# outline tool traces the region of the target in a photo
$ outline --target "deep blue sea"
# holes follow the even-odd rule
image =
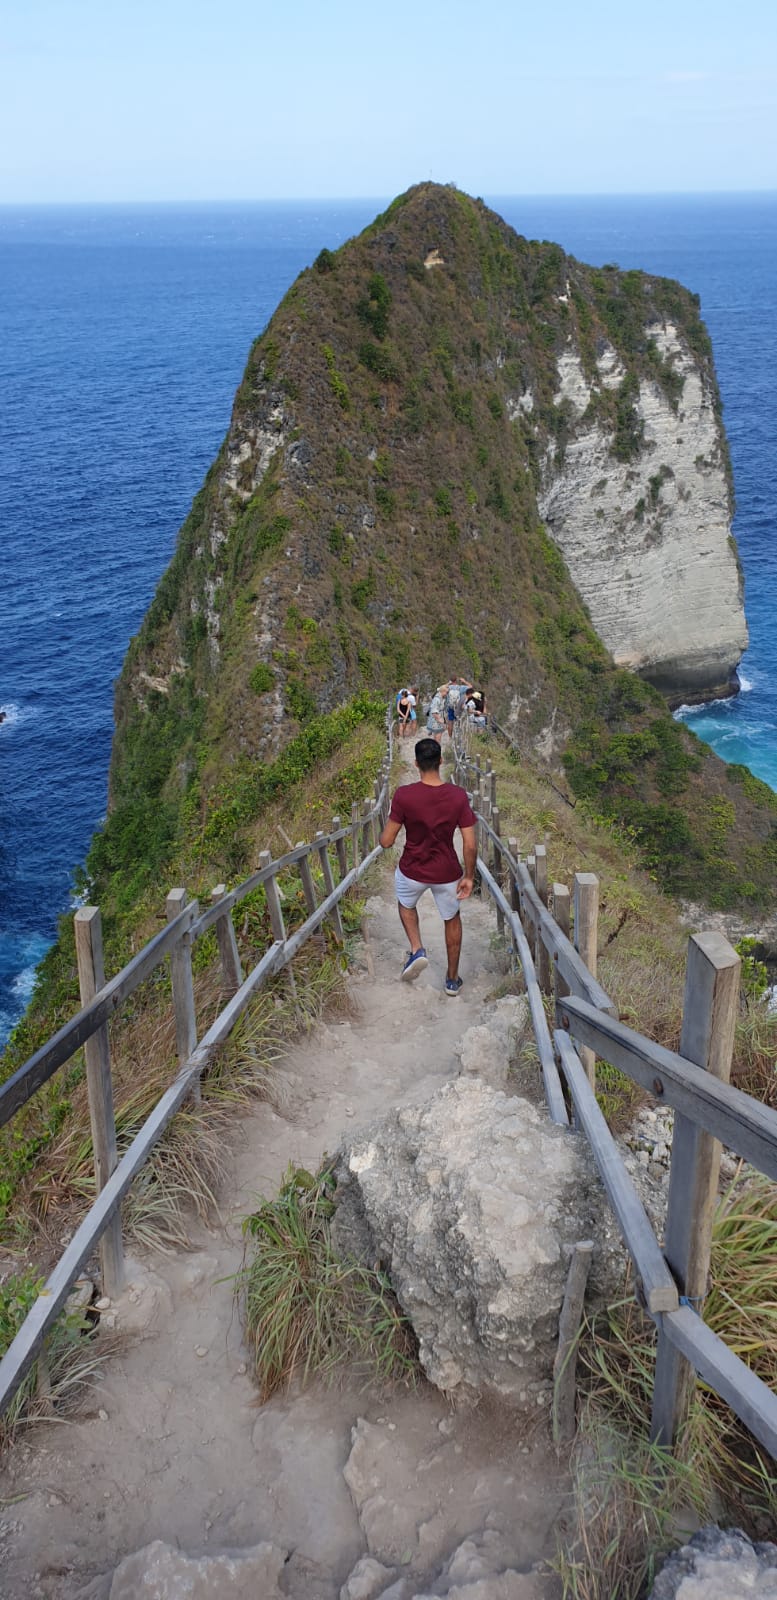
[[[57,916],[69,903],[74,871],[105,811],[114,679],[174,546],[177,531],[223,437],[249,346],[296,275],[326,245],[334,248],[372,219],[383,200],[185,207],[0,208],[0,523],[3,557],[0,609],[0,900],[0,1044],[25,1006],[37,964],[54,936]],[[581,259],[674,276],[698,293],[713,342],[733,463],[737,500],[736,533],[746,574],[751,647],[743,665],[743,695],[689,715],[688,721],[727,759],[742,761],[777,788],[777,654],[771,598],[777,563],[772,537],[777,503],[777,195],[734,197],[490,199],[512,225],[529,237],[556,240]]]

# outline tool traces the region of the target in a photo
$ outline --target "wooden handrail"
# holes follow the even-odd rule
[[[634,1031],[617,1019],[598,1012],[585,1001],[571,995],[562,1001],[563,1018],[572,1036],[591,1046],[599,1055],[649,1091],[656,1099],[673,1107],[773,1180],[777,1180],[777,1112],[730,1084],[721,1082],[701,1067]]]
[[[191,928],[197,905],[188,906],[144,947],[117,975],[106,983],[89,1002],[0,1087],[0,1126],[6,1124],[15,1114],[89,1038],[107,1023],[125,999],[139,986],[176,946]]]
[[[537,1045],[548,1107],[553,1122],[568,1127],[568,1118],[543,1002],[530,950],[518,916],[512,908],[484,862],[478,857],[478,869],[495,903],[499,905],[517,947],[523,968],[527,997]]]

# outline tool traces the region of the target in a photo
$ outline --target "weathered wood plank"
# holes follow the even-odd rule
[[[619,1153],[578,1055],[567,1033],[556,1029],[554,1039],[563,1071],[569,1085],[579,1122],[589,1140],[600,1175],[643,1290],[646,1305],[651,1314],[674,1309],[679,1303],[677,1287],[666,1263],[645,1210]]]
[[[190,1057],[197,1045],[197,1034],[193,982],[191,934],[189,930],[171,951],[170,962],[178,1060],[183,1065]],[[169,921],[173,920],[187,903],[186,889],[176,888],[169,893],[166,899],[166,913]],[[197,1105],[200,1101],[200,1086],[199,1077],[193,1085],[193,1099]]]
[[[338,867],[339,880],[343,879],[348,871],[346,839],[349,830],[340,830],[340,818],[336,816],[332,818],[334,834],[330,835],[330,839],[334,838]]]
[[[680,1306],[677,1311],[666,1314],[656,1319],[661,1331],[689,1361],[701,1379],[720,1395],[777,1461],[777,1395],[688,1307]]]
[[[522,897],[534,921],[539,921],[544,944],[551,958],[572,992],[579,993],[594,1006],[606,1012],[614,1013],[616,1009],[614,1003],[596,979],[591,975],[582,959],[570,941],[557,926],[550,914],[543,906],[536,894],[527,869],[522,862],[515,862],[515,871]]]
[[[573,901],[574,905],[574,945],[588,970],[594,978],[597,972],[598,944],[599,881],[595,874],[586,872],[577,872],[574,877]],[[595,1052],[584,1044],[580,1051],[580,1057],[590,1082],[595,1087],[596,1078],[595,1065]]]
[[[579,997],[565,997],[562,1009],[572,1035],[591,1045],[599,1056],[618,1067],[662,1102],[672,1106],[772,1179],[777,1180],[777,1112],[732,1086],[720,1083],[710,1074],[677,1054],[636,1033],[618,1020],[598,1011]]]
[[[299,871],[306,905],[309,914],[313,914],[317,908],[317,898],[310,865],[309,846],[306,846],[304,852],[299,861]]]
[[[324,884],[325,898],[332,896],[336,887],[331,863],[328,853],[324,833],[319,831],[315,837]],[[329,915],[329,919],[337,940],[342,943],[344,936],[343,924],[338,902],[336,900]]]
[[[702,1303],[708,1287],[714,1210],[717,1203],[721,1143],[678,1112],[674,1119],[664,1254],[681,1292],[694,1303]],[[741,959],[722,935],[712,932],[697,934],[689,940],[680,1053],[723,1083],[729,1082],[739,1001]],[[650,1437],[670,1448],[690,1403],[695,1379],[693,1369],[665,1336],[659,1333]]]
[[[481,877],[495,901],[500,899],[507,924],[511,931],[523,970],[527,997],[540,1061],[547,1104],[552,1120],[562,1126],[568,1126],[568,1118],[541,993],[537,981],[530,947],[519,918],[513,910],[483,860],[479,858],[478,865]]]
[[[222,909],[215,922],[215,927],[224,985],[228,992],[236,992],[243,980],[243,976],[231,910]],[[211,891],[211,901],[215,903],[221,902],[225,894],[225,885],[220,884]],[[195,936],[194,928],[191,937]]]
[[[165,958],[191,926],[196,909],[194,905],[185,909],[177,920],[159,932],[115,977],[105,984],[92,1001],[65,1025],[0,1087],[0,1126],[4,1125],[58,1069],[101,1027],[105,1024],[125,1000]]]
[[[585,1292],[593,1253],[593,1240],[584,1240],[575,1244],[570,1262],[559,1323],[558,1345],[553,1368],[554,1383],[552,1411],[552,1434],[556,1445],[570,1443],[576,1432],[575,1419],[576,1378],[578,1337],[583,1312]]]
[[[569,941],[571,923],[570,912],[570,895],[568,887],[564,884],[554,882],[552,887],[553,915],[561,935]],[[564,978],[559,966],[558,953],[553,953],[553,968],[554,990],[557,1009],[559,1003],[564,996],[569,993],[569,985]]]
[[[95,1189],[100,1194],[118,1163],[108,1028],[105,1023],[84,1044],[89,1109],[95,1168]],[[82,907],[74,915],[74,930],[80,997],[83,1005],[88,1005],[105,983],[101,917],[98,907]],[[124,1256],[120,1215],[116,1214],[100,1241],[101,1280],[103,1293],[113,1298],[120,1293],[124,1283]]]
[[[542,924],[538,921],[535,931],[535,963],[540,987],[546,994],[551,992],[551,965],[549,955],[542,936]],[[545,844],[539,843],[534,846],[535,876],[535,890],[543,908],[547,910],[548,904],[547,852]]]

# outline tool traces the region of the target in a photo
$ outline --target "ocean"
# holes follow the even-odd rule
[[[0,611],[0,958],[0,1045],[31,994],[36,966],[55,936],[57,917],[70,904],[74,873],[105,813],[114,679],[173,550],[178,529],[222,440],[250,344],[263,328],[285,290],[324,245],[334,248],[368,224],[384,200],[230,205],[0,208],[0,511],[4,556]],[[678,278],[701,296],[703,314],[712,338],[732,458],[737,502],[735,530],[744,567],[751,645],[742,667],[742,693],[734,700],[679,713],[728,760],[743,761],[777,789],[777,646],[772,629],[771,585],[777,578],[772,532],[777,501],[777,275],[777,195],[659,198],[489,198],[489,203],[527,237],[555,240],[586,262],[641,269]]]

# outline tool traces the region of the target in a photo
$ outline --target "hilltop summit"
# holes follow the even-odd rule
[[[669,718],[655,685],[673,700],[731,692],[746,639],[740,568],[730,530],[730,472],[710,347],[695,297],[669,279],[582,265],[553,243],[527,241],[484,205],[453,188],[421,183],[398,198],[359,237],[319,257],[295,282],[250,353],[225,441],[181,532],[177,551],[128,655],[117,696],[117,732],[111,774],[112,829],[136,837],[161,796],[171,811],[168,841],[195,817],[206,818],[226,769],[273,761],[292,735],[364,689],[385,697],[403,680],[421,674],[428,686],[452,670],[467,671],[487,686],[491,705],[525,745],[566,763],[572,785],[654,840],[664,799],[709,784],[728,793],[721,769]],[[694,828],[670,827],[678,871]],[[626,760],[614,741],[625,733],[638,737]],[[753,825],[761,842],[770,837],[771,818]]]

